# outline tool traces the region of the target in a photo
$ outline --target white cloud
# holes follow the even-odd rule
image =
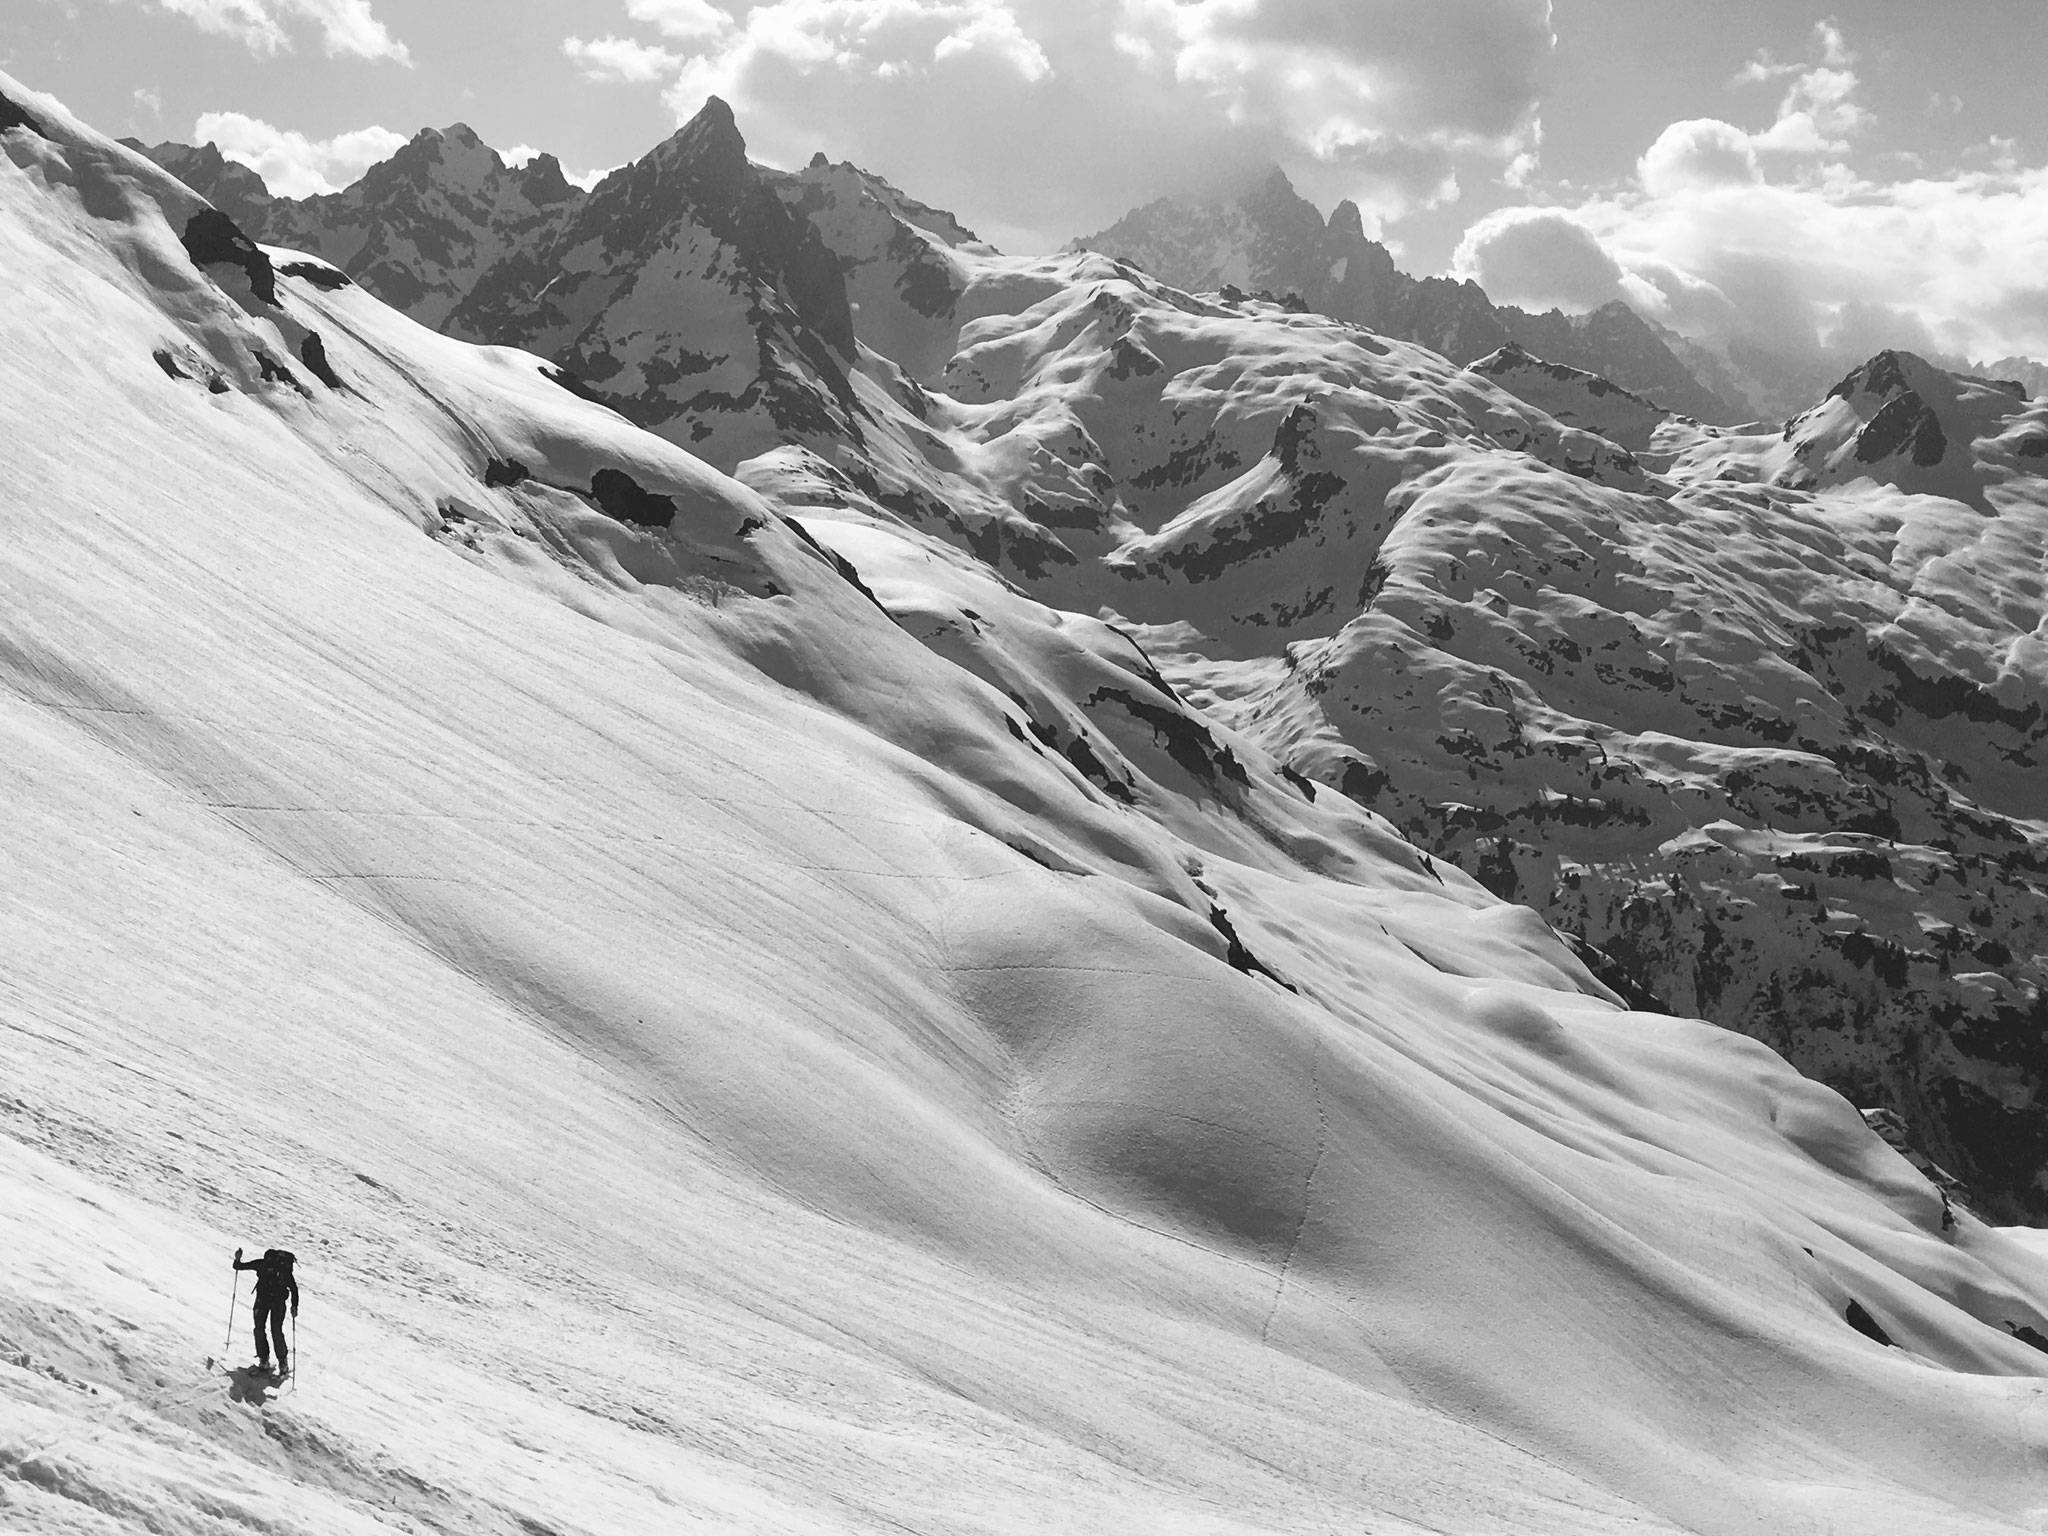
[[[595,81],[649,82],[670,74],[682,64],[681,57],[661,47],[643,44],[630,39],[609,36],[587,41],[571,35],[562,42],[562,52],[577,64],[584,78]]]
[[[1818,23],[1812,32],[1810,61],[1805,64],[1783,63],[1762,52],[1750,61],[1731,83],[1739,85],[1790,80],[1772,126],[1750,140],[1759,151],[1802,154],[1842,151],[1853,136],[1868,128],[1874,120],[1869,112],[1852,99],[1860,80],[1852,68],[1856,60],[1839,25],[1831,19]]]
[[[332,192],[354,180],[371,165],[388,157],[407,142],[405,136],[377,125],[317,141],[238,112],[203,113],[194,124],[194,142],[216,144],[224,156],[254,168],[276,196],[299,197]]]
[[[137,114],[146,113],[153,119],[160,118],[162,107],[160,91],[156,87],[137,88],[132,95],[132,102]]]
[[[1503,209],[1473,223],[1458,248],[1454,267],[1506,301],[1587,308],[1616,292],[1650,316],[1691,335],[1747,341],[1792,354],[1820,348],[1867,354],[1889,345],[1977,358],[2048,353],[2048,166],[2027,166],[2013,139],[1992,139],[1964,155],[1961,169],[1930,175],[1916,158],[1880,154],[1853,168],[1847,150],[1871,120],[1854,99],[1856,56],[1837,24],[1816,28],[1809,62],[1790,67],[1760,55],[1743,75],[1789,81],[1770,127],[1753,132],[1717,119],[1691,119],[1665,127],[1638,162],[1636,183],[1565,206]]]
[[[1377,220],[1455,197],[1462,166],[1490,176],[1536,151],[1539,74],[1553,44],[1546,0],[1002,0],[625,0],[625,14],[658,30],[679,59],[665,95],[680,122],[715,94],[732,104],[757,159],[797,165],[822,146],[954,207],[1001,244],[1040,249],[1101,227],[1138,203],[1168,192],[1229,185],[1280,161],[1307,194],[1326,204],[1350,196]]]
[[[323,49],[329,55],[388,60],[410,66],[409,50],[374,15],[368,0],[145,0],[157,8],[188,19],[204,31],[234,39],[262,57],[292,50],[291,23],[310,24],[319,27]]]
[[[1458,266],[1502,299],[1588,306],[1599,297],[1602,264],[1566,226],[1584,230],[1619,270],[1618,291],[1642,312],[1691,335],[1743,340],[1793,354],[1824,347],[1862,354],[1890,345],[1976,358],[2048,354],[2048,168],[2006,164],[1991,169],[1881,183],[1853,175],[1838,164],[1747,182],[1703,178],[1665,180],[1565,209],[1508,209],[1476,222],[1459,248]]]
[[[707,0],[626,0],[625,9],[631,19],[656,26],[665,36],[683,41],[702,41],[716,37],[732,28],[734,24],[732,14]]]
[[[1623,269],[1592,230],[1561,208],[1518,207],[1499,210],[1481,219],[1468,229],[1452,261],[1452,275],[1477,281],[1495,301],[1541,310],[1555,306],[1580,313],[1625,296]]]
[[[516,169],[524,166],[540,155],[543,151],[523,143],[503,152],[501,157],[508,167]]]
[[[1550,47],[1549,7],[1501,0],[1415,5],[1404,0],[1351,0],[1338,6],[1299,0],[1122,0],[1123,28],[1150,41],[1160,57],[1170,60],[1175,80],[1205,90],[1235,119],[1271,122],[1323,159],[1372,148],[1393,134],[1421,147],[1486,150],[1505,161],[1529,148],[1537,67]]]
[[[1051,75],[1051,65],[1043,49],[1024,33],[1014,13],[1007,6],[975,7],[959,26],[935,43],[931,55],[936,62],[978,51],[1006,60],[1025,81],[1035,83]]]
[[[1651,196],[1669,196],[1689,189],[1749,184],[1760,180],[1761,172],[1752,136],[1733,125],[1714,119],[1693,119],[1670,124],[1638,161],[1638,180]]]

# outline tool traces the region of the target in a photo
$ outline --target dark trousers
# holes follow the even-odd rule
[[[277,1364],[280,1370],[287,1369],[289,1362],[285,1329],[286,1299],[258,1299],[253,1308],[255,1350],[260,1361],[269,1361],[273,1342]],[[270,1337],[266,1340],[266,1324]]]

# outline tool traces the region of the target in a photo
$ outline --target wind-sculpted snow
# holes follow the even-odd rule
[[[1700,1022],[1625,1012],[1554,931],[1301,767],[1365,759],[1325,721],[1287,736],[1315,667],[1364,632],[1460,588],[1438,546],[1484,526],[1563,563],[1688,514],[1625,456],[1422,350],[1274,308],[1189,299],[1093,257],[1013,264],[961,244],[960,363],[923,384],[866,351],[846,371],[863,436],[782,442],[731,477],[560,383],[559,360],[434,334],[305,252],[270,248],[273,302],[234,264],[190,257],[191,189],[0,77],[41,127],[0,127],[0,402],[0,954],[0,1510],[23,1530],[1428,1532],[2020,1531],[2041,1524],[2040,1350],[2048,1319],[2038,1240],[1957,1211],[1845,1101],[1758,1043]],[[305,1301],[289,1389],[209,1374],[230,1250],[248,1242],[293,1248]],[[1364,618],[1275,622],[1320,563],[1359,581]],[[1651,586],[1606,556],[1569,616],[1587,641],[1622,633],[1593,606]],[[1688,492],[1730,525],[1809,493],[1732,485]],[[1989,482],[1996,519],[1938,502],[1900,547],[2015,518]],[[1289,535],[1195,579],[1202,548],[1251,537],[1271,514]],[[342,389],[278,376],[311,335]],[[1813,581],[1869,559],[1848,533]]]

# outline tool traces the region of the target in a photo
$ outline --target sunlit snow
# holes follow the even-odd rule
[[[801,461],[756,461],[744,485],[550,381],[538,356],[447,340],[283,250],[272,307],[233,265],[193,266],[178,237],[201,201],[166,174],[1,76],[35,124],[0,133],[0,1100],[0,1526],[66,1532],[1552,1532],[2048,1530],[2048,1378],[2013,1326],[2048,1330],[2040,1235],[1942,1219],[1941,1196],[1848,1105],[1758,1043],[1698,1022],[1625,1012],[1546,926],[1181,699],[1124,627],[1041,603],[953,545],[821,498]],[[235,1246],[293,1248],[305,1298],[294,1379],[254,1393],[205,1364],[246,1359],[246,1311],[223,1343]],[[1497,413],[1561,455],[1586,438],[1410,347],[1356,361]],[[602,470],[675,503],[667,529],[621,523],[593,504]],[[964,369],[1070,317],[1048,307],[991,324]],[[303,362],[316,333],[339,389]],[[1850,1327],[1853,1301],[1894,1343]]]

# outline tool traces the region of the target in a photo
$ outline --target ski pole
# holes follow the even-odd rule
[[[242,1250],[238,1248],[235,1253],[236,1268],[231,1291],[231,1303],[227,1326],[227,1332],[223,1348],[225,1354],[231,1350],[235,1310],[238,1299],[239,1277],[239,1267]]]

